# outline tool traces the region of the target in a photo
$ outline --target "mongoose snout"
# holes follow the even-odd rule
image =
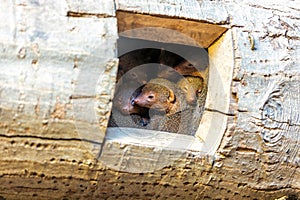
[[[149,123],[148,110],[147,108],[138,106],[133,103],[134,99],[141,91],[142,86],[139,86],[138,82],[133,81],[120,84],[116,91],[115,96],[113,100],[113,108],[117,110],[122,115],[126,116],[134,114],[141,116],[140,122],[143,127]]]
[[[156,110],[162,112],[163,112],[168,115],[173,114],[177,112],[186,108],[186,102],[184,94],[181,90],[181,89],[177,87],[176,83],[174,83],[166,79],[161,78],[157,78],[149,81],[142,89],[139,95],[136,96],[133,101],[134,105],[138,105],[138,106]]]

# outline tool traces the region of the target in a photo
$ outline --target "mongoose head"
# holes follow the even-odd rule
[[[165,66],[163,69],[158,71],[157,76],[157,77],[166,79],[174,81],[179,80],[181,76],[179,76],[181,75],[172,68],[170,67],[165,68]]]
[[[182,75],[178,73],[178,72],[174,70],[174,68],[164,65],[160,64],[158,67],[157,77],[160,78],[166,79],[172,81],[172,82],[176,82],[182,78]]]
[[[165,112],[167,113],[175,102],[175,96],[174,91],[169,88],[159,84],[151,83],[147,83],[142,89],[140,94],[132,101],[133,105],[137,105],[141,107],[149,108]]]
[[[134,105],[131,103],[134,98],[140,93],[141,89],[141,87],[139,87],[135,84],[131,84],[130,82],[128,83],[122,83],[118,89],[113,100],[113,106],[120,111],[123,115],[138,114],[145,112],[145,108],[142,108],[137,105]]]
[[[120,80],[122,77],[122,81],[134,81],[141,84],[145,84],[147,81],[147,73],[145,71],[141,70],[138,68],[133,68],[127,71],[125,71],[124,66],[123,68],[120,64],[117,76],[117,80]]]
[[[188,104],[196,104],[197,102],[197,100],[198,94],[202,92],[203,86],[203,78],[198,76],[194,77],[195,76],[188,76],[183,78],[177,82],[177,86],[183,91],[186,97]]]
[[[180,74],[183,75],[188,75],[195,76],[200,73],[199,72],[196,67],[189,62],[188,61],[184,61],[174,67],[174,70]]]
[[[188,61],[184,61],[180,63],[172,68],[173,67],[168,67],[162,66],[160,67],[157,75],[158,77],[163,78],[176,82],[184,76],[202,76],[201,72],[193,65],[189,62]]]
[[[147,82],[147,73],[139,68],[137,67],[138,68],[134,68],[130,70],[125,73],[126,80],[131,81],[136,81],[138,83],[142,84],[146,84]]]
[[[127,98],[121,95],[118,95],[114,100],[113,105],[114,103],[114,105],[123,115],[127,115],[139,113],[139,107],[135,106],[134,107],[131,103],[131,98]]]

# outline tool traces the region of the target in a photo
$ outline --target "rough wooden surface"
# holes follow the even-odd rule
[[[194,21],[184,19],[168,18],[160,16],[143,15],[130,12],[117,11],[118,27],[118,31],[124,36],[128,37],[161,42],[169,43],[182,44],[207,48],[215,41],[226,31],[226,28],[212,24],[205,23],[201,23]],[[177,30],[177,32],[165,31],[160,31],[159,27],[167,29]],[[186,41],[186,38],[179,35],[184,34],[192,39]],[[139,30],[138,32],[131,29],[134,28]],[[153,32],[150,35],[149,32]]]
[[[147,0],[89,1],[10,1],[0,0],[0,144],[0,199],[209,199],[300,199],[299,145],[299,93],[300,39],[299,32],[300,8],[298,1],[256,1],[252,0],[238,1],[189,1],[179,0],[151,1]],[[207,156],[193,150],[164,150],[157,147],[148,147],[126,144],[107,139],[104,146],[102,140],[110,108],[109,102],[112,94],[117,65],[115,59],[117,31],[115,8],[123,10],[155,15],[166,15],[217,24],[227,27],[232,34],[233,48],[233,73],[228,113],[214,111],[228,119],[219,148],[214,156]],[[169,163],[154,172],[132,173],[113,170],[102,159],[98,160],[97,154],[102,147],[103,157],[110,159],[115,158],[114,150],[122,162],[115,162],[126,167],[138,160],[139,152],[155,152],[152,162]],[[91,134],[97,119],[101,122],[100,136]],[[99,108],[96,115],[88,110],[95,106]],[[104,77],[100,80],[96,74],[104,72]],[[179,153],[182,159],[174,159]],[[77,100],[75,114],[73,107]],[[93,116],[100,116],[99,120]]]

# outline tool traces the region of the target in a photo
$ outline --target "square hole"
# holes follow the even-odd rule
[[[195,135],[197,129],[203,113],[207,90],[208,70],[208,56],[207,49],[186,45],[170,43],[165,43],[147,40],[135,39],[121,36],[118,41],[119,53],[119,69],[117,79],[116,92],[114,97],[112,114],[109,125],[115,127],[129,127],[150,130],[164,131],[188,135]],[[156,31],[166,32],[163,28]]]
[[[106,141],[148,147],[173,149],[181,151],[191,150],[213,155],[217,149],[226,129],[230,98],[230,90],[233,67],[233,51],[231,37],[231,32],[224,27],[206,23],[183,19],[177,19],[158,16],[154,16],[118,11],[117,13],[119,36],[118,45],[119,65],[119,75],[114,99],[118,98],[118,91],[125,91],[120,85],[133,81],[140,83],[133,88],[140,88],[130,93],[129,105],[135,105],[146,108],[145,115],[139,115],[132,118],[128,114],[123,118],[107,128]],[[149,94],[148,84],[161,83],[156,77],[162,77],[169,80],[178,87],[180,80],[189,77],[201,77],[203,81],[201,87],[194,89],[197,102],[189,101],[186,93],[175,93],[176,101],[185,102],[174,113],[180,112],[181,127],[172,116],[179,117],[174,114],[168,115],[169,109],[158,107],[150,103],[152,98],[156,99],[157,92]],[[164,125],[166,114],[171,117],[168,122],[176,122],[170,125],[171,131],[154,127],[146,127],[153,122],[157,113],[161,108],[163,118],[157,118]],[[186,107],[193,108],[192,117],[188,118],[182,112]],[[173,102],[174,98],[168,93],[163,102]],[[189,72],[187,68],[181,68],[188,64],[192,65],[191,69],[197,68]],[[135,125],[126,127],[127,119],[131,120]],[[169,89],[173,90],[173,85],[162,83]],[[201,93],[205,95],[204,100],[199,101]],[[180,76],[174,75],[173,70],[179,72]],[[173,74],[167,77],[160,74]],[[114,102],[112,107],[117,108]],[[114,117],[114,108],[111,116]],[[143,159],[147,160],[146,154]]]

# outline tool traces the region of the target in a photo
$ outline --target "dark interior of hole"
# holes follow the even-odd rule
[[[108,127],[127,127],[156,130],[189,135],[194,135],[198,127],[203,114],[205,101],[207,92],[208,74],[208,56],[207,49],[196,47],[174,44],[126,38],[121,37],[118,42],[119,65],[115,92],[113,102],[113,107]]]

